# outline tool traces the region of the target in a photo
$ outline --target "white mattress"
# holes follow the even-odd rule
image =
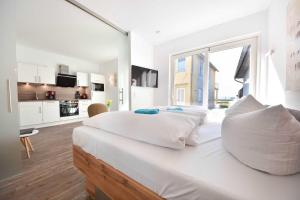
[[[219,125],[210,124],[203,128],[211,129],[211,134],[203,137],[202,144],[196,147],[187,147],[183,150],[174,150],[156,146],[128,139],[93,128],[83,126],[74,129],[73,138],[74,144],[79,146],[87,152],[104,161],[155,192],[166,199],[183,200],[191,200],[195,199],[206,200],[227,200],[231,199],[242,200],[300,200],[300,174],[289,176],[276,176],[270,175],[257,171],[246,166],[241,163],[223,149],[220,134]]]

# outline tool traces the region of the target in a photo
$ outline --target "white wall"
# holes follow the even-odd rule
[[[286,60],[287,50],[286,46],[287,44],[287,26],[286,22],[287,18],[287,6],[290,0],[273,0],[269,9],[268,18],[268,36],[269,48],[274,50],[274,54],[271,55],[270,59],[268,82],[268,99],[271,104],[284,103],[288,106],[295,108],[300,109],[300,91],[286,91],[286,70],[287,58]]]
[[[105,76],[105,83],[106,99],[111,99],[112,101],[111,111],[117,111],[119,107],[119,106],[118,85],[112,85],[110,82],[109,77],[112,76],[117,75],[118,73],[118,59],[113,59],[115,60],[110,61],[100,64],[100,73]],[[116,78],[117,80],[117,77]]]
[[[268,14],[267,11],[263,11],[256,14],[239,19],[226,23],[182,37],[154,47],[154,65],[158,66],[159,72],[159,79],[158,83],[159,87],[154,94],[155,98],[154,103],[156,105],[167,105],[168,103],[169,71],[169,61],[170,55],[180,52],[203,47],[209,44],[222,41],[241,36],[259,32],[261,35],[261,39],[260,44],[261,48],[262,67],[266,66],[265,65],[265,56],[264,56],[267,51],[267,18]]]
[[[69,66],[69,69],[71,73],[80,72],[86,72],[91,73],[89,72],[99,73],[99,64],[76,58],[62,55],[55,53],[22,45],[21,44],[17,44],[17,61],[20,62],[30,63],[37,64],[46,65],[46,66],[55,68],[58,73],[58,65],[61,64],[65,64]]]
[[[156,69],[153,64],[153,53],[154,49],[152,45],[146,41],[141,37],[133,31],[130,34],[131,57],[131,65],[135,65],[148,68],[155,69]],[[131,87],[131,109],[133,110],[138,108],[151,107],[153,106],[154,102],[154,93],[156,89],[157,88]]]

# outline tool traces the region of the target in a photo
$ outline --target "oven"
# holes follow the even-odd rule
[[[64,101],[60,101],[60,117],[79,116],[79,101],[77,100],[62,100]]]
[[[104,92],[104,84],[102,83],[92,83],[92,91],[99,91]]]

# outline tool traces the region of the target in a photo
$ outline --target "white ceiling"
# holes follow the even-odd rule
[[[117,58],[121,43],[124,41],[124,36],[110,27],[63,0],[17,0],[17,42],[27,46],[34,47],[65,55],[79,58],[91,61],[91,62],[100,63]]]
[[[76,0],[103,17],[127,31],[134,30],[146,39],[154,44],[158,44],[169,40],[219,24],[232,20],[256,13],[265,9],[269,6],[271,0]],[[159,34],[154,33],[159,30]]]

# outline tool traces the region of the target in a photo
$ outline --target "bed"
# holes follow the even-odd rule
[[[161,199],[182,200],[204,199],[207,200],[216,199],[229,200],[251,200],[255,199],[264,200],[300,200],[300,174],[289,176],[273,176],[250,168],[244,165],[223,149],[220,134],[220,123],[205,123],[208,134],[203,136],[203,140],[199,146],[195,147],[191,147],[187,146],[184,150],[174,150],[145,143],[126,138],[103,131],[99,129],[83,126],[74,129],[73,136],[73,150],[74,164],[83,172],[86,177],[86,190],[93,197],[95,197],[95,191],[97,187],[107,196],[112,199],[150,199],[157,200]]]

